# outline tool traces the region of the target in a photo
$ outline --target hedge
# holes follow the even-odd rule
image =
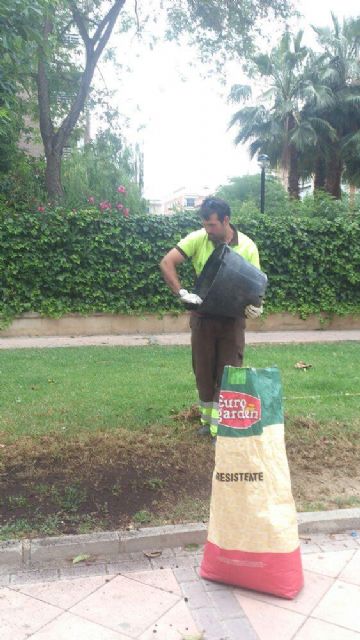
[[[0,285],[1,292],[0,313],[3,326],[15,316],[30,311],[55,318],[70,312],[85,314],[96,312],[107,312],[131,314],[162,312],[180,312],[182,307],[163,282],[158,265],[161,258],[185,234],[199,227],[199,221],[195,214],[183,213],[168,217],[138,215],[126,218],[110,210],[100,212],[94,208],[77,212],[64,210],[59,208],[42,212],[18,212],[2,207],[0,211]],[[358,217],[341,217],[330,221],[318,219],[273,217],[258,215],[240,223],[239,228],[255,240],[259,248],[262,267],[269,279],[266,306],[267,312],[286,311],[299,313],[303,316],[319,312],[342,314],[360,312],[360,238]],[[181,267],[181,279],[185,287],[190,288],[194,278],[192,266],[188,263]]]

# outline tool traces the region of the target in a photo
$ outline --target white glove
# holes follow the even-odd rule
[[[249,305],[245,307],[245,317],[249,319],[254,319],[259,318],[263,311],[263,306],[259,307],[256,307],[252,305]]]
[[[199,305],[203,302],[201,298],[196,294],[192,293],[190,293],[185,289],[180,289],[179,292],[179,296],[182,302],[185,303],[190,304]]]

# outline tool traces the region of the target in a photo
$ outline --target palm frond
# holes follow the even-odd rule
[[[315,131],[316,131],[323,135],[325,135],[331,140],[337,140],[337,133],[335,128],[327,121],[321,118],[313,116],[308,119]]]
[[[236,84],[231,87],[230,93],[228,99],[228,103],[237,103],[248,100],[252,95],[252,90],[250,85],[246,85]]]

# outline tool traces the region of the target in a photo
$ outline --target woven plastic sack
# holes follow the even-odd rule
[[[208,536],[200,571],[204,578],[292,599],[303,587],[303,579],[295,505],[291,491],[291,484],[284,439],[284,426],[280,374],[276,367],[262,369],[225,367],[219,401],[219,422],[212,487]]]

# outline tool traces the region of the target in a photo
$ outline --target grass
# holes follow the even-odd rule
[[[197,402],[189,347],[98,347],[12,350],[0,352],[0,371],[2,382],[0,393],[1,410],[0,432],[11,439],[23,435],[37,436],[50,432],[61,433],[70,437],[80,432],[115,430],[119,427],[135,430],[172,423],[170,417]],[[285,412],[290,419],[300,415],[325,425],[330,422],[335,429],[337,424],[348,433],[359,428],[360,343],[345,343],[261,346],[247,347],[245,366],[263,367],[276,364],[280,369],[283,383]],[[294,365],[301,360],[313,366],[305,370],[294,369]]]
[[[197,401],[189,348],[150,346],[129,348],[101,347],[0,351],[0,371],[2,382],[0,390],[0,539],[53,535],[185,522],[206,521],[208,517],[214,449],[209,440],[197,437],[198,413],[190,407]],[[359,456],[360,452],[359,369],[360,343],[253,346],[246,349],[245,366],[262,367],[278,365],[283,381],[287,452],[291,473],[294,499],[298,510],[318,510],[360,506]],[[313,366],[305,371],[294,367],[300,360]]]

